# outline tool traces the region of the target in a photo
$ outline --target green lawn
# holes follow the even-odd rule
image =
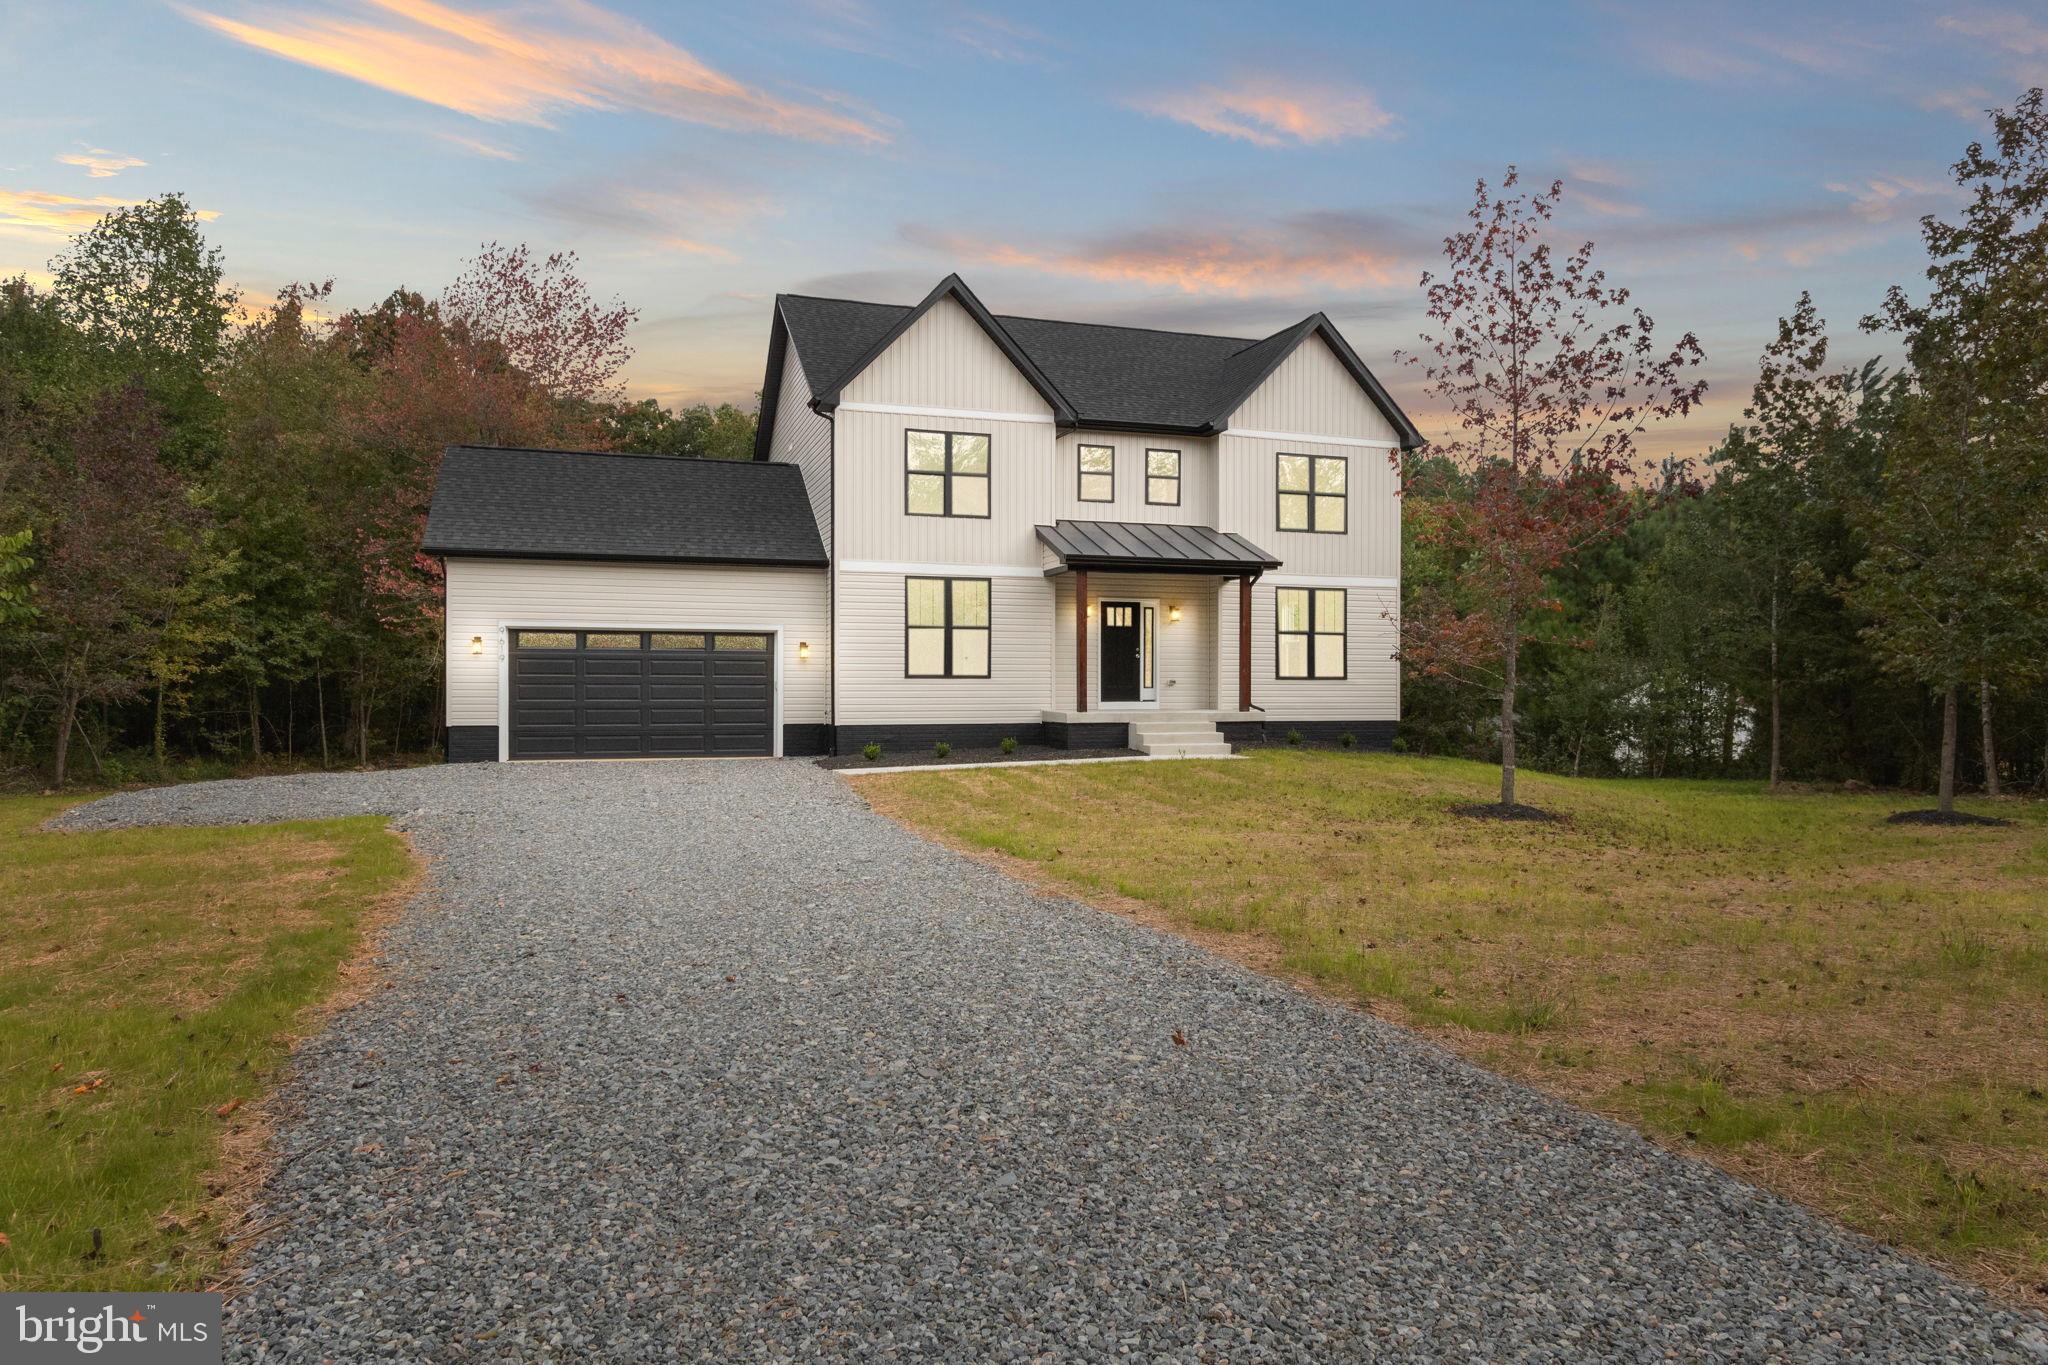
[[[292,1036],[333,992],[373,910],[390,905],[411,881],[414,862],[405,844],[376,817],[229,829],[154,829],[82,834],[34,833],[34,825],[79,798],[0,797],[0,1177],[0,1290],[202,1288],[221,1269],[263,1132],[258,1102],[273,1083]]]
[[[2040,802],[1964,806],[2013,818],[2009,829],[1887,826],[1887,813],[1926,803],[1902,796],[1768,795],[1752,784],[1521,778],[1522,798],[1569,817],[1563,826],[1480,822],[1448,814],[1450,805],[1494,799],[1497,770],[1455,761],[1279,750],[1233,762],[1070,766],[873,776],[859,787],[877,807],[950,842],[1023,860],[1028,873],[1178,929],[1269,969],[1306,978],[1417,1028],[1478,1061],[1620,1118],[2037,1306],[2048,1307],[2048,813]]]

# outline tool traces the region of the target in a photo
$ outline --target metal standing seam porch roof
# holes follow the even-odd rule
[[[1061,558],[1064,569],[1114,569],[1227,574],[1259,573],[1280,567],[1281,561],[1238,535],[1199,525],[1061,520],[1050,526],[1036,526],[1037,539]]]

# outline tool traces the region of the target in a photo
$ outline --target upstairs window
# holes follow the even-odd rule
[[[962,677],[983,678],[990,677],[990,580],[983,578],[906,577],[905,675],[909,677]]]
[[[1114,470],[1115,452],[1113,447],[1102,445],[1079,445],[1078,450],[1078,500],[1085,502],[1112,502],[1114,498]]]
[[[1345,590],[1278,587],[1276,591],[1276,677],[1283,679],[1343,680],[1346,676],[1346,637],[1347,595]]]
[[[1181,451],[1173,449],[1148,449],[1146,453],[1146,503],[1153,505],[1178,506],[1181,501],[1180,485]]]
[[[1341,534],[1348,528],[1346,499],[1348,464],[1346,457],[1281,453],[1277,457],[1277,525],[1280,530]]]
[[[906,513],[915,516],[986,518],[990,516],[990,437],[985,434],[911,430],[906,432]]]

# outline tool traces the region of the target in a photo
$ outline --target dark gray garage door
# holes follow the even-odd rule
[[[732,633],[515,630],[510,657],[510,754],[513,759],[749,755],[773,754],[773,674],[769,635]]]

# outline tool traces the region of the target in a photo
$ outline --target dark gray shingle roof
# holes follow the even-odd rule
[[[427,523],[423,550],[439,555],[819,565],[828,563],[798,469],[789,464],[455,445],[445,451]]]
[[[1327,339],[1408,443],[1420,444],[1420,435],[1325,317],[1318,313],[1267,338],[1254,339],[995,315],[992,321],[1057,391],[1080,425],[1195,432],[1213,429],[1311,332],[1323,327]],[[915,309],[903,306],[783,294],[777,300],[779,318],[798,351],[813,394],[832,395],[854,376],[850,372]],[[770,356],[770,387],[779,381],[779,356]]]
[[[1194,525],[1064,520],[1036,527],[1036,536],[1071,568],[1144,567],[1157,569],[1220,572],[1244,572],[1277,568],[1281,561],[1236,534]]]

